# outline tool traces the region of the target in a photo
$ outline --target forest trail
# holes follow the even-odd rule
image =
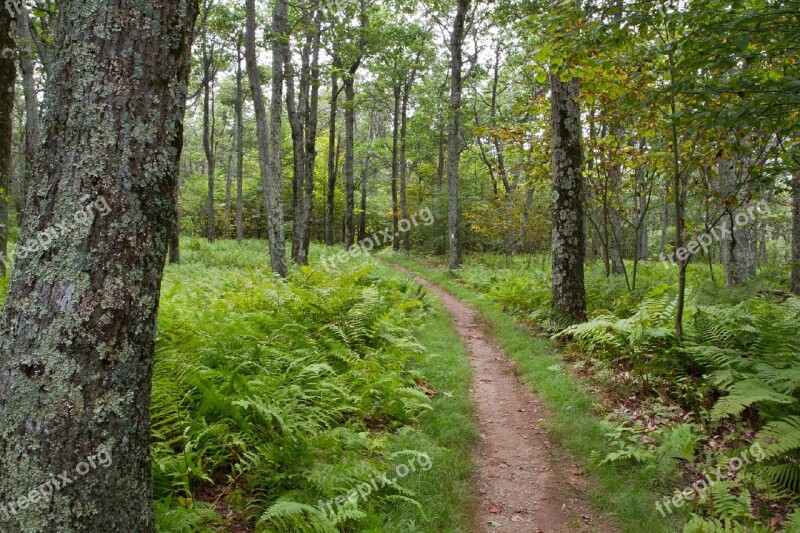
[[[583,531],[609,533],[615,531],[590,505],[587,496],[589,481],[577,465],[551,441],[542,425],[550,416],[541,401],[513,371],[514,363],[509,360],[506,353],[485,330],[478,312],[443,289],[408,270],[392,265],[398,270],[414,278],[441,301],[453,318],[454,327],[468,348],[473,372],[470,391],[472,395],[480,439],[475,451],[477,504],[475,532],[554,533]]]

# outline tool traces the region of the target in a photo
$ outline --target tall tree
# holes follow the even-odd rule
[[[236,85],[234,107],[236,128],[235,137],[236,163],[236,235],[237,241],[241,243],[244,237],[243,224],[243,178],[244,140],[243,105],[244,98],[243,89],[243,75],[241,63],[243,59],[242,50],[242,45],[243,37],[241,34],[237,37],[236,46]]]
[[[327,162],[327,180],[325,214],[325,241],[328,246],[334,245],[334,219],[335,197],[335,187],[337,179],[338,158],[336,122],[338,107],[338,97],[342,88],[338,84],[338,78],[336,69],[334,68],[331,74],[331,91],[329,129],[328,155]]]
[[[345,190],[344,241],[345,250],[351,248],[355,242],[355,179],[354,175],[355,139],[355,77],[364,57],[366,46],[366,34],[368,19],[366,0],[359,0],[359,16],[358,41],[355,50],[350,54],[348,66],[342,78],[343,88],[345,95],[345,151],[344,168]],[[335,67],[342,68],[341,60],[337,58],[335,62]]]
[[[54,47],[55,59],[48,81],[43,145],[37,157],[17,259],[0,325],[0,501],[12,502],[60,472],[68,474],[103,447],[113,456],[113,467],[88,472],[78,483],[64,485],[47,500],[0,517],[0,530],[33,532],[155,531],[153,515],[149,401],[159,294],[178,172],[191,42],[197,10],[195,1],[150,2],[123,0],[66,0],[59,3],[59,31]],[[70,224],[77,211],[88,217],[66,236],[44,243],[60,224]]]
[[[461,226],[461,217],[459,201],[459,172],[461,149],[461,140],[460,136],[461,120],[462,81],[462,49],[465,36],[465,25],[466,17],[469,6],[469,0],[457,0],[457,9],[450,41],[451,69],[451,77],[447,159],[448,211],[449,255],[449,267],[451,271],[460,267],[463,261]]]
[[[791,196],[792,208],[792,241],[791,264],[791,291],[795,294],[800,296],[800,171],[795,169],[792,180],[792,192]]]
[[[3,9],[0,15],[0,195],[0,249],[0,274],[6,275],[7,265],[7,257],[10,189],[11,183],[11,156],[13,125],[13,114],[16,78],[15,56],[14,21],[10,10]]]
[[[313,201],[314,163],[316,152],[316,131],[318,110],[320,27],[321,21],[314,5],[309,13],[303,13],[303,17],[313,18],[313,22],[306,35],[301,37],[303,43],[300,54],[301,62],[297,99],[295,101],[295,70],[290,52],[288,27],[280,37],[280,51],[285,67],[287,112],[290,125],[293,150],[293,209],[294,221],[292,233],[292,259],[298,264],[303,265],[308,263],[311,215]]]
[[[20,9],[17,16],[17,30],[20,68],[22,75],[22,84],[25,103],[25,147],[24,151],[25,163],[25,170],[21,190],[23,194],[19,200],[18,213],[23,213],[27,188],[30,179],[39,141],[39,121],[38,102],[36,92],[34,50],[34,45],[30,30],[30,21],[27,8],[24,4],[20,4]]]
[[[215,57],[215,42],[209,42],[209,15],[213,4],[210,0],[206,0],[203,5],[202,29],[203,107],[203,148],[207,164],[206,167],[208,184],[207,207],[207,238],[212,243],[215,239],[215,195],[216,149],[216,125],[214,92],[216,72]]]
[[[280,154],[281,133],[280,128],[282,72],[273,70],[273,86],[277,76],[278,94],[273,96],[271,107],[273,119],[278,121],[278,131],[270,131],[257,61],[256,46],[256,35],[255,0],[246,0],[246,25],[245,52],[246,66],[250,83],[256,120],[260,169],[263,183],[264,204],[266,215],[270,258],[272,271],[285,278],[288,273],[285,255],[285,243],[283,223],[283,207],[282,202],[280,160],[273,159],[275,153]],[[278,54],[273,54],[273,64],[277,61],[280,68],[280,58]]]
[[[584,252],[583,175],[582,170],[583,160],[581,142],[581,119],[579,101],[579,81],[576,77],[564,82],[561,77],[561,72],[551,72],[551,111],[552,145],[551,149],[553,182],[552,203],[553,220],[552,235],[552,302],[555,309],[575,321],[583,321],[586,317],[586,305],[584,281]]]

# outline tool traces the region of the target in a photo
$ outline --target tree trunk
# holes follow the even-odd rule
[[[355,206],[354,199],[355,184],[354,175],[354,148],[355,126],[355,111],[354,107],[355,103],[354,80],[350,78],[344,80],[344,88],[346,100],[345,111],[345,158],[344,162],[345,196],[344,237],[344,245],[345,249],[350,249],[353,245],[355,241],[355,217],[354,210]]]
[[[723,231],[722,242],[725,250],[724,259],[724,264],[726,276],[726,286],[731,287],[746,283],[751,277],[756,275],[756,230],[754,222],[747,213],[748,207],[752,207],[752,202],[745,202],[737,209],[726,213],[727,225],[727,231]],[[727,186],[729,190],[735,190],[737,186],[735,164],[732,160],[721,158],[719,162],[720,181]]]
[[[9,203],[10,197],[8,193],[12,182],[11,175],[12,170],[11,159],[11,154],[13,130],[13,113],[15,97],[16,72],[15,59],[15,43],[13,31],[14,22],[10,11],[3,9],[0,15],[0,191],[4,194],[0,195],[0,274],[5,275],[8,269],[7,250],[9,233],[8,229],[9,221]]]
[[[175,188],[175,198],[174,207],[170,223],[168,234],[168,260],[170,264],[180,264],[180,211],[179,207],[180,185],[181,181],[179,177],[177,186]]]
[[[273,94],[271,106],[273,125],[273,129],[268,128],[267,117],[257,60],[256,49],[255,0],[247,0],[247,19],[245,51],[246,66],[252,91],[257,130],[260,169],[263,183],[264,207],[266,216],[270,258],[272,270],[281,277],[286,277],[288,273],[285,255],[285,243],[283,223],[283,210],[281,190],[281,170],[280,159],[281,137],[280,125],[281,115],[281,102],[282,70],[279,54],[273,54]],[[276,121],[278,126],[276,132],[275,127]]]
[[[215,121],[213,105],[214,73],[213,63],[214,59],[214,49],[208,50],[207,33],[207,28],[203,28],[203,134],[202,143],[207,163],[206,167],[208,187],[207,204],[207,237],[210,242],[214,242],[215,238],[215,196],[214,198],[216,160],[214,147],[215,139]],[[207,16],[208,5],[206,7],[206,16]]]
[[[307,211],[305,205],[306,198],[305,191],[305,146],[304,117],[307,104],[307,95],[309,79],[307,70],[308,56],[311,50],[306,47],[302,53],[302,61],[303,65],[299,91],[299,103],[295,101],[295,73],[289,47],[289,39],[286,16],[284,17],[280,28],[275,28],[276,38],[275,52],[281,55],[285,68],[286,99],[287,113],[291,132],[293,163],[292,195],[293,201],[293,222],[291,239],[292,243],[291,258],[297,265],[305,265],[309,261],[305,255],[306,248],[303,244],[303,239],[306,233],[306,218]],[[288,17],[288,3],[286,9]]]
[[[398,186],[398,169],[399,156],[398,152],[399,144],[399,122],[401,94],[402,87],[400,81],[396,79],[393,91],[393,105],[392,138],[391,174],[392,223],[393,233],[392,246],[395,251],[399,250],[400,246],[399,217]]]
[[[408,108],[411,90],[415,81],[416,73],[416,66],[411,72],[405,84],[402,99],[400,118],[400,139],[399,168],[400,190],[400,203],[401,215],[404,220],[409,220],[407,197],[407,176],[408,172],[407,157],[407,136]],[[410,233],[407,231],[402,233],[402,249],[408,251],[410,248]],[[418,55],[415,64],[420,60]]]
[[[36,157],[39,141],[39,127],[38,102],[36,94],[35,75],[34,46],[30,31],[30,22],[26,6],[20,3],[21,8],[17,16],[17,32],[19,44],[19,54],[20,68],[22,75],[22,84],[25,103],[25,147],[24,151],[25,163],[24,177],[21,188],[22,196],[17,200],[18,223],[23,224],[22,216],[26,201],[28,184],[32,175],[33,163]]]
[[[444,122],[442,119],[439,125],[438,148],[437,175],[436,195],[437,207],[437,212],[442,213],[443,200],[442,195],[445,167],[445,143]],[[445,251],[445,243],[447,239],[446,230],[443,232],[434,232],[434,255],[444,255]],[[440,227],[438,223],[436,227]]]
[[[244,149],[243,98],[243,74],[241,66],[242,56],[242,40],[240,36],[237,40],[236,90],[234,108],[236,119],[236,140],[235,144],[236,148],[236,234],[237,242],[242,242],[244,238],[243,221],[243,167]]]
[[[552,300],[554,308],[576,322],[585,321],[584,253],[582,153],[579,96],[579,81],[576,77],[567,82],[562,81],[559,72],[551,73],[552,155],[553,189],[552,202],[553,219],[552,242]]]
[[[457,9],[450,43],[451,65],[450,120],[448,130],[447,178],[448,186],[448,234],[450,252],[449,269],[452,271],[460,267],[463,261],[460,208],[459,203],[459,174],[461,143],[460,135],[462,88],[462,48],[463,44],[466,14],[469,6],[469,0],[457,0]]]
[[[311,47],[310,82],[310,92],[304,127],[305,135],[305,193],[306,197],[305,204],[305,232],[302,241],[305,257],[309,258],[314,201],[315,165],[317,152],[316,147],[319,107],[320,72],[319,59],[321,44],[321,35],[322,13],[317,4],[313,37],[308,40]]]
[[[325,241],[328,246],[332,246],[334,242],[334,219],[335,189],[337,174],[337,160],[338,158],[336,146],[337,142],[336,127],[337,103],[339,93],[338,80],[335,70],[331,73],[331,91],[330,114],[327,174],[326,203],[325,228]]]
[[[793,188],[792,199],[792,234],[791,279],[791,291],[800,297],[800,171],[795,171],[792,181]]]
[[[32,533],[121,531],[154,532],[149,405],[159,294],[178,177],[191,41],[197,9],[195,1],[135,2],[116,0],[59,1],[60,28],[47,89],[51,112],[46,115],[42,145],[36,160],[16,264],[0,326],[0,503],[0,530]],[[61,235],[58,224],[70,225],[69,235]],[[54,478],[60,472],[75,483]],[[53,493],[43,498],[45,485]]]

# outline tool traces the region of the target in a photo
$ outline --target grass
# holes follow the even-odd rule
[[[474,519],[472,502],[474,495],[472,480],[475,471],[470,454],[478,434],[473,422],[473,410],[469,392],[471,369],[466,348],[454,329],[451,316],[436,297],[425,296],[425,301],[429,306],[424,325],[415,329],[418,342],[425,348],[428,355],[415,364],[414,369],[424,376],[426,385],[436,391],[432,409],[421,416],[415,432],[397,436],[400,448],[423,449],[433,444],[436,450],[431,456],[433,466],[427,473],[410,480],[407,484],[417,495],[417,499],[425,503],[425,519],[421,522],[412,518],[414,514],[411,509],[398,508],[397,512],[389,515],[383,529],[374,531],[444,531],[460,532],[472,530]],[[381,266],[379,270],[383,276],[398,275]]]
[[[533,391],[540,394],[552,415],[548,428],[554,437],[595,480],[590,496],[593,505],[621,527],[623,531],[673,532],[681,529],[680,524],[686,521],[688,513],[681,511],[664,519],[655,508],[656,501],[667,495],[664,482],[631,465],[598,464],[590,459],[591,452],[605,449],[608,440],[601,422],[596,416],[593,399],[585,390],[580,380],[567,371],[554,342],[534,336],[496,304],[483,298],[462,285],[455,283],[450,275],[443,271],[429,268],[407,257],[396,255],[388,255],[383,258],[388,262],[404,267],[423,276],[480,311],[498,342],[519,365],[523,376]]]

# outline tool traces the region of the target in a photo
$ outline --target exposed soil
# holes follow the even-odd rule
[[[575,463],[551,441],[542,425],[549,417],[540,400],[514,372],[514,364],[484,329],[477,311],[428,281],[417,277],[420,283],[441,300],[453,318],[455,328],[468,347],[473,373],[471,389],[480,437],[475,459],[478,470],[476,485],[478,508],[476,512],[476,532],[531,532],[542,533],[586,531],[611,532],[615,531],[588,503],[589,480]],[[399,269],[412,276],[416,276],[407,270]]]

